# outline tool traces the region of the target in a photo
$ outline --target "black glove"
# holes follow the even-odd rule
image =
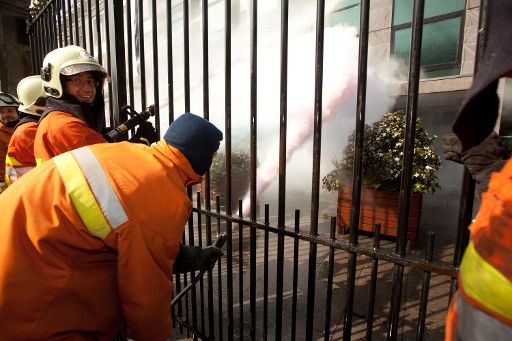
[[[107,142],[113,142],[107,134],[113,129],[110,127],[104,127],[100,129],[100,133]]]
[[[479,144],[467,150],[462,151],[462,145],[456,134],[449,134],[442,137],[444,142],[443,149],[445,158],[462,164],[467,167],[473,178],[479,186],[478,190],[479,194],[486,192],[491,173],[501,170],[506,161],[503,159],[505,152],[505,148],[501,145],[499,136],[493,131],[486,139]]]
[[[129,141],[135,143],[142,143],[148,145],[150,145],[155,142],[159,140],[158,134],[155,129],[151,123],[147,121],[143,121],[138,127],[135,133]]]
[[[461,153],[462,155],[462,145],[460,139],[454,133],[450,133],[443,136],[443,152],[445,160],[450,160],[462,164]]]
[[[204,249],[198,246],[190,246],[182,244],[178,255],[173,264],[173,274],[181,274],[204,269],[211,270],[215,264],[215,263],[223,254],[222,250],[214,246],[209,246]]]

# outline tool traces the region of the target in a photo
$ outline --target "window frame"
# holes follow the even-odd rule
[[[359,11],[358,26],[356,27],[357,31],[356,37],[359,37],[360,25],[360,10],[361,0],[358,1],[360,2],[338,8],[332,11],[331,14],[334,14],[343,12],[343,11],[357,7],[359,7]]]
[[[360,6],[360,1],[359,3],[351,4],[352,5],[347,5],[343,7],[337,9],[332,12],[333,13],[339,12],[352,8],[359,6]]]
[[[456,68],[460,68],[462,60],[462,53],[464,42],[465,13],[467,11],[465,9],[457,11],[428,18],[423,20],[423,26],[434,23],[450,19],[461,18],[460,22],[459,33],[459,40],[457,50],[457,60],[451,63],[437,64],[429,66],[422,66],[421,69],[427,72],[431,71],[435,71],[446,70]],[[391,34],[390,55],[394,55],[395,39],[395,33],[400,30],[408,28],[412,28],[412,21],[410,22],[391,26]],[[394,19],[394,10],[393,12],[392,23]],[[412,35],[412,29],[411,32]]]

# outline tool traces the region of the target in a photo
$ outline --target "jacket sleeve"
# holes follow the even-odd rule
[[[79,119],[71,116],[69,119],[63,120],[58,120],[59,129],[53,129],[51,134],[52,146],[54,149],[54,154],[58,155],[71,150],[85,146],[106,142],[100,134],[88,126],[82,121]]]
[[[127,329],[127,337],[138,341],[149,340],[166,340],[171,336],[172,332],[171,315],[170,317],[172,286],[172,266],[179,250],[179,240],[174,241],[143,222],[139,222],[118,229],[117,245],[118,253],[118,288]]]

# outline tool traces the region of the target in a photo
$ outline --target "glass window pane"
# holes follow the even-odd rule
[[[435,65],[447,63],[454,63],[458,60],[461,19],[461,17],[454,18],[424,25],[423,38],[422,42],[423,46],[422,51],[422,65]]]
[[[463,10],[465,7],[465,0],[425,0],[424,18],[428,18],[453,12]],[[394,10],[393,25],[397,25],[412,22],[413,4],[413,0],[394,0]]]
[[[401,58],[408,61],[409,57],[410,44],[411,34],[411,29],[409,28],[394,31],[393,42],[393,54],[397,57]]]
[[[360,9],[360,5],[353,7],[338,12],[334,12],[330,15],[328,17],[326,21],[326,26],[334,26],[338,24],[343,24],[356,27],[359,31]]]
[[[458,59],[460,34],[461,17],[450,19],[424,25],[422,41],[421,64],[422,67],[439,65],[441,64],[456,63]],[[404,59],[408,62],[409,56],[411,36],[411,28],[408,28],[395,31],[394,36],[394,44],[393,51],[394,55]]]

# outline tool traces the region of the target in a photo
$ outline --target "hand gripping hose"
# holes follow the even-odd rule
[[[171,305],[171,310],[179,300],[190,291],[195,284],[202,278],[206,271],[207,271],[213,267],[220,257],[211,260],[211,262],[205,264],[193,281],[180,291],[173,299]],[[220,234],[212,245],[220,249],[225,242],[225,234]]]

